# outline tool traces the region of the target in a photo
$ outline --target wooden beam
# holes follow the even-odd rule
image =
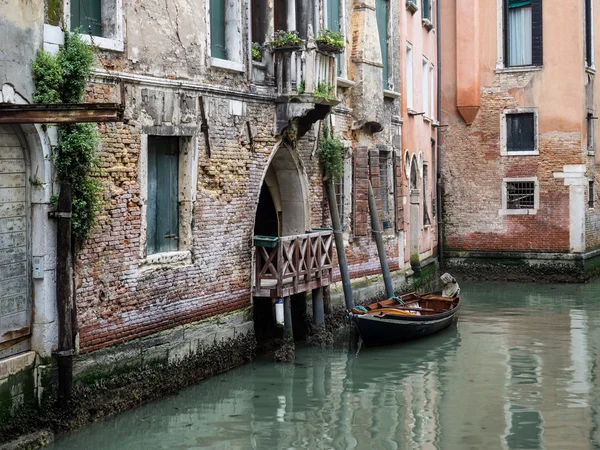
[[[0,104],[0,124],[44,123],[69,123],[92,122],[122,122],[124,109],[123,105],[114,103],[81,103],[79,104],[27,104],[23,105],[7,104]]]

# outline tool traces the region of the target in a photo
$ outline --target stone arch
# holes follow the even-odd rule
[[[301,234],[310,228],[310,211],[308,199],[308,179],[301,161],[293,147],[288,141],[282,139],[274,148],[261,180],[261,191],[265,185],[268,189],[278,214],[279,234],[283,236]],[[257,214],[260,207],[260,193],[257,202]],[[255,229],[260,218],[255,215]]]

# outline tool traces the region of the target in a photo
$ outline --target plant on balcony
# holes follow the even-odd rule
[[[333,53],[340,53],[345,49],[344,36],[342,33],[334,31],[327,29],[322,29],[319,34],[316,40],[319,50],[324,52]]]
[[[304,42],[300,37],[296,31],[278,30],[280,31],[275,32],[272,38],[271,47],[273,51],[296,50],[300,48]]]
[[[252,60],[258,62],[262,62],[262,47],[259,43],[255,42],[253,42],[251,50]]]
[[[320,139],[319,145],[317,152],[323,170],[327,181],[333,183],[337,182],[343,174],[344,166],[344,159],[345,147],[341,140],[332,136],[328,133]]]
[[[335,99],[334,92],[334,86],[333,86],[326,82],[321,81],[317,85],[313,93],[314,97],[328,101]]]

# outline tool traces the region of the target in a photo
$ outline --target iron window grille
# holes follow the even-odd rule
[[[506,182],[507,204],[507,209],[511,210],[520,209],[535,209],[535,181],[520,181],[518,182]]]

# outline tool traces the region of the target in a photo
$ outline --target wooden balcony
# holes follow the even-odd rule
[[[325,231],[314,231],[306,234],[282,237],[275,247],[270,248],[259,246],[255,246],[255,257],[254,296],[260,297],[281,298],[295,294],[309,291],[332,283],[333,259],[333,250],[334,246],[333,231],[327,230]]]

